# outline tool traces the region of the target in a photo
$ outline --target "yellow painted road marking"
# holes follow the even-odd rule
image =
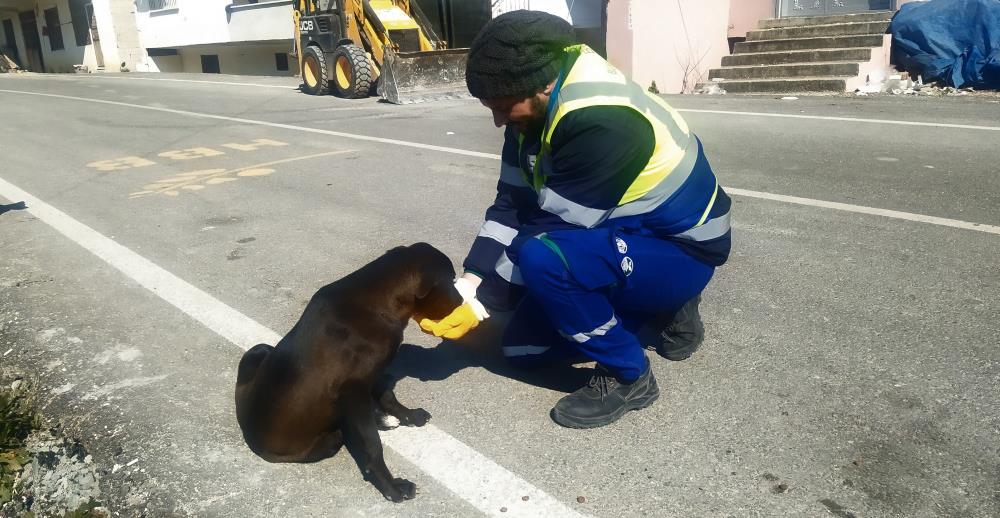
[[[129,156],[116,159],[98,161],[87,164],[87,167],[108,172],[155,165],[155,162],[136,156]]]
[[[173,160],[190,160],[200,158],[224,155],[224,152],[204,147],[197,147],[181,150],[175,150],[159,153],[158,157],[169,158]]]
[[[159,194],[163,194],[176,197],[179,193],[176,189],[199,190],[204,186],[191,187],[203,183],[214,185],[233,181],[237,178],[227,178],[226,175],[235,174],[241,177],[256,177],[271,174],[274,170],[268,167],[275,165],[354,152],[356,150],[340,150],[290,158],[228,170],[218,169],[189,172],[179,174],[149,185],[145,186],[143,191],[136,192],[129,195],[130,199]]]
[[[254,151],[264,146],[280,147],[289,145],[288,143],[267,139],[256,139],[250,144],[231,143],[221,145],[224,147],[241,151]]]
[[[318,134],[362,141],[381,143],[458,155],[500,161],[500,155],[416,142],[327,130],[296,125],[233,117],[98,99],[16,90],[0,89],[0,93],[5,93],[63,99],[167,113],[196,118],[218,120]],[[745,190],[727,189],[732,194],[762,198],[770,197],[776,200],[797,203],[800,199],[803,205],[811,204],[844,211],[869,214],[876,214],[887,217],[991,233],[1000,235],[1000,226],[988,225],[910,213],[839,203],[790,197],[763,192]],[[680,112],[701,113],[717,113],[739,115],[834,120],[841,120],[847,122],[892,124],[990,131],[1000,131],[1000,126],[996,127],[867,119],[804,116],[743,112],[733,112],[681,109]],[[464,170],[458,169],[453,174],[468,175]],[[496,175],[489,175],[490,180],[495,182]]]

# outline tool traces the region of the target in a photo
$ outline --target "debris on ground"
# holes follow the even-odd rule
[[[0,49],[0,73],[17,73],[24,72],[10,57],[6,55],[2,49]]]
[[[723,95],[727,93],[721,86],[715,83],[708,83],[693,92],[696,95]]]
[[[916,80],[912,79],[907,72],[887,74],[883,77],[869,76],[867,84],[855,91],[853,95],[863,97],[876,95],[915,96],[947,96],[952,97],[978,94],[987,95],[997,95],[997,92],[990,92],[978,91],[971,87],[965,88],[957,88],[937,83],[924,83],[923,76],[918,76]]]
[[[79,441],[65,439],[57,428],[44,428],[30,401],[30,384],[18,375],[10,384],[5,372],[3,383],[0,387],[0,516],[69,516],[94,518],[108,516],[100,504],[99,472],[91,457]]]

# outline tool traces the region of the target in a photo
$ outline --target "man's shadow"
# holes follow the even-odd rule
[[[10,204],[0,204],[0,215],[10,211],[17,210],[26,210],[27,208],[26,203],[23,201]]]
[[[576,367],[570,360],[530,370],[514,367],[503,357],[500,343],[511,314],[494,314],[474,331],[459,341],[445,340],[435,347],[427,348],[407,343],[402,344],[394,361],[389,370],[394,378],[410,377],[424,381],[442,381],[466,367],[482,367],[494,374],[535,386],[568,393],[576,390],[585,385],[592,375],[592,369]]]

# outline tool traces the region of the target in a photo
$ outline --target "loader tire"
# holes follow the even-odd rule
[[[374,78],[373,67],[364,49],[352,44],[346,44],[338,47],[333,53],[332,84],[335,94],[339,97],[351,99],[364,98],[369,96]]]
[[[326,58],[323,52],[319,47],[313,46],[309,46],[304,48],[303,57],[303,68],[302,72],[303,84],[303,91],[311,95],[327,95],[329,92],[328,72]]]

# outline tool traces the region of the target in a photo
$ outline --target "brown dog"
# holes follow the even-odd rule
[[[442,252],[423,242],[411,246],[395,248],[357,271],[320,289],[312,298],[296,326],[274,347],[262,343],[247,351],[240,361],[236,389],[236,413],[247,444],[256,454],[270,462],[314,462],[334,455],[343,443],[365,476],[387,499],[397,502],[415,497],[415,484],[391,475],[385,463],[375,415],[376,407],[406,426],[422,426],[431,416],[421,408],[409,409],[398,402],[392,390],[392,380],[382,373],[394,358],[410,318],[442,319],[463,302],[453,285],[455,272],[449,259]]]

